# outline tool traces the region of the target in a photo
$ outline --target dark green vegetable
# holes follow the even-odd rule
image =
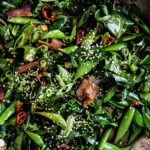
[[[60,76],[63,78],[61,79],[67,83],[70,83],[71,81],[71,74],[64,68],[60,65],[57,65],[57,66]]]
[[[29,18],[25,17],[13,17],[9,19],[8,18],[8,22],[10,22],[16,24],[26,24],[30,22],[34,24],[43,24],[43,23],[36,19]]]
[[[62,32],[59,30],[53,30],[51,31],[47,33],[46,32],[43,38],[44,39],[49,39],[53,38],[60,39],[65,39],[66,35]]]
[[[65,129],[66,127],[67,129],[67,124],[63,117],[61,115],[53,113],[45,112],[34,112],[34,114],[37,114],[47,118],[51,120],[57,124],[59,126],[60,126]]]
[[[129,139],[129,144],[131,144],[137,137],[141,132],[142,130],[140,129],[142,128],[135,125],[132,126],[133,131]]]
[[[148,26],[144,23],[145,22],[138,17],[138,16],[133,15],[131,16],[132,18],[135,22],[137,24],[142,28],[145,33],[150,34],[150,30]]]
[[[7,119],[15,112],[15,109],[17,101],[15,101],[1,114],[0,119],[0,125],[4,124]]]
[[[21,150],[22,149],[22,145],[24,134],[22,132],[21,134],[17,136],[14,142],[14,148],[17,150]]]
[[[101,150],[120,150],[120,148],[110,143],[106,142],[104,145],[103,149]]]
[[[8,149],[23,149],[28,150],[35,149],[48,150],[65,149],[66,145],[69,149],[76,150],[83,150],[112,149],[129,150],[139,136],[149,136],[150,130],[150,56],[150,35],[149,37],[150,30],[147,24],[147,20],[142,20],[139,10],[133,5],[125,5],[126,1],[108,0],[41,0],[37,1],[29,0],[4,0],[0,2],[0,97],[0,139],[4,140]],[[20,125],[17,120],[20,114],[24,114],[23,120],[26,119],[24,123]],[[21,101],[18,104],[16,100]]]
[[[38,134],[31,132],[30,132],[26,130],[25,131],[25,132],[35,143],[43,149],[45,146],[45,145],[41,137],[41,136],[38,135]]]
[[[111,87],[106,94],[104,100],[104,102],[107,102],[108,101],[115,95],[117,88],[116,86],[112,87]]]
[[[125,134],[128,130],[128,129],[130,126],[135,113],[135,108],[133,107],[129,107],[129,108],[123,117],[118,129],[118,131],[115,139],[115,143],[118,143],[119,141]]]
[[[104,148],[107,141],[112,131],[112,128],[108,128],[110,129],[107,129],[102,137],[102,138],[98,145],[98,150],[103,150],[103,148]]]
[[[90,72],[97,64],[99,62],[94,62],[90,60],[86,60],[88,61],[82,63],[81,65],[77,70],[75,74],[74,79],[75,80]]]
[[[148,108],[143,107],[142,109],[143,115],[143,119],[146,126],[150,131],[150,110],[149,112]]]
[[[123,42],[119,42],[119,43],[114,44],[107,47],[105,49],[106,52],[113,51],[119,51],[127,49],[127,43]]]
[[[137,125],[141,127],[144,127],[144,123],[143,118],[141,113],[136,109],[135,111],[134,120]]]
[[[18,47],[22,46],[28,42],[26,41],[28,41],[31,34],[33,33],[34,29],[35,26],[32,24],[30,24],[26,26],[20,35],[17,39],[15,43],[14,47]]]
[[[66,53],[66,54],[70,54],[76,51],[78,47],[79,46],[74,45],[72,46],[71,46],[64,48],[59,49],[60,51]]]
[[[126,41],[133,40],[140,37],[141,36],[143,35],[140,33],[138,34],[133,34],[121,37],[120,40],[122,41]]]

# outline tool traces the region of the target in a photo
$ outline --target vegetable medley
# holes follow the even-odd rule
[[[34,0],[17,0],[13,1],[9,0],[2,0],[0,3],[0,102],[0,138],[5,141],[8,150],[28,150],[32,149],[51,150],[130,150],[134,141],[139,137],[143,135],[150,136],[150,44],[150,29],[141,18],[137,8],[133,5],[126,5],[115,0]]]

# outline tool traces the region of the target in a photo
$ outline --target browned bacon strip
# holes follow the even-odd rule
[[[27,6],[23,6],[25,7],[13,9],[7,12],[8,19],[9,18],[22,16],[28,16],[28,17],[32,16],[32,14],[31,9]]]
[[[58,50],[65,44],[63,42],[57,39],[52,39],[50,45],[49,43],[49,48],[54,50]]]
[[[31,62],[27,64],[23,65],[20,66],[16,68],[16,71],[20,73],[27,72],[27,71],[36,67],[39,65],[39,62],[37,61],[33,62]]]
[[[77,29],[76,40],[76,44],[79,45],[82,41],[84,37],[84,29],[80,27],[80,28]]]
[[[4,97],[4,91],[1,87],[0,89],[0,101],[2,101]]]
[[[37,46],[44,45],[48,46],[49,49],[58,50],[65,44],[61,41],[57,39],[52,39],[50,43],[47,43],[49,42],[39,40],[37,44]]]

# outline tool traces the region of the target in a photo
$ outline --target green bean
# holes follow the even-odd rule
[[[78,49],[78,46],[74,45],[72,46],[71,46],[64,48],[62,48],[58,49],[62,52],[67,53],[65,54],[70,54],[74,52]]]
[[[129,107],[129,108],[123,117],[119,126],[117,134],[115,139],[115,143],[118,143],[119,141],[125,134],[128,130],[128,128],[129,128],[135,113],[135,108],[133,107]]]
[[[71,74],[67,71],[69,70],[67,70],[60,65],[57,65],[57,66],[60,76],[63,78],[61,79],[67,83],[70,83],[71,81]]]
[[[42,38],[43,34],[43,32],[41,31],[35,31],[33,34],[31,41],[31,43],[39,42],[37,41],[40,40]]]
[[[4,96],[4,100],[9,100],[12,95],[13,89],[13,88],[9,89],[8,89],[5,94]]]
[[[136,24],[142,28],[145,33],[150,34],[150,30],[148,26],[146,25],[144,21],[139,18],[138,16],[133,15],[131,16],[133,20],[134,20]]]
[[[127,43],[125,42],[118,42],[120,43],[113,44],[105,48],[106,53],[107,52],[112,51],[120,51],[126,49],[127,49]]]
[[[105,12],[105,16],[102,16],[101,13],[101,9],[98,9],[95,13],[95,17],[97,21],[104,22],[111,18],[111,15],[108,15],[108,13],[106,14]]]
[[[117,107],[121,109],[125,109],[124,108],[129,106],[130,104],[127,100],[123,100],[118,102],[119,101],[115,99],[111,99],[108,101],[112,106]]]
[[[128,143],[131,144],[141,132],[142,131],[141,127],[134,125],[132,126],[133,130],[132,133],[129,139]]]
[[[115,95],[117,88],[118,87],[114,86],[110,88],[107,92],[105,96],[103,101],[106,102],[108,101]]]
[[[33,43],[38,42],[38,40],[42,39],[43,36],[45,31],[42,30],[42,25],[38,25],[34,30],[32,37],[30,40],[32,44]],[[45,24],[45,26],[46,26],[46,25]]]
[[[100,142],[99,142],[98,146],[98,150],[103,150],[104,147],[112,131],[112,128],[108,128],[103,135]]]
[[[120,150],[120,148],[110,143],[106,142],[103,147],[102,150]]]
[[[16,117],[11,117],[10,120],[9,118],[5,124],[6,125],[10,125],[15,126],[16,124]]]
[[[150,93],[141,93],[140,96],[146,103],[150,104],[150,101],[149,96],[150,98]],[[149,91],[149,82],[148,85],[146,89],[144,89]]]
[[[139,33],[137,34],[133,34],[121,37],[120,40],[121,41],[125,41],[125,42],[130,40],[134,40],[134,39],[138,38],[144,34]]]
[[[12,30],[12,34],[13,36],[17,36],[18,32],[20,28],[20,25],[15,24]]]
[[[53,38],[60,39],[65,39],[66,37],[66,35],[62,32],[59,30],[54,30],[50,31],[46,33],[45,34],[43,38],[44,39],[49,39]]]
[[[1,114],[0,119],[0,125],[4,124],[7,119],[15,112],[15,109],[17,101],[15,100],[5,111]]]
[[[100,5],[100,9],[98,9],[95,13],[95,17],[97,21],[105,22],[112,17],[110,16],[112,15],[109,15],[107,6],[105,5]],[[104,15],[105,16],[102,16],[102,12]]]
[[[120,150],[131,150],[131,146],[126,147],[120,148]]]
[[[143,116],[142,114],[144,122],[147,128],[150,130],[150,113],[146,107],[144,107],[142,108],[142,112]]]
[[[19,47],[25,44],[26,44],[29,39],[30,35],[34,32],[34,27],[36,27],[32,24],[30,24],[26,26],[23,30],[19,37],[17,39],[15,43],[14,47],[18,46]]]
[[[24,129],[25,131],[28,127],[30,123],[31,116],[30,112],[27,112],[27,119],[24,125]]]
[[[13,17],[7,20],[7,21],[12,23],[19,24],[26,24],[30,22],[34,24],[43,24],[43,23],[36,19],[34,19],[26,17]]]
[[[73,128],[75,121],[75,117],[72,115],[70,115],[67,119],[67,128],[66,129],[61,131],[62,136],[66,138],[68,137],[73,130]]]
[[[61,29],[62,29],[68,20],[68,16],[64,15],[60,16],[58,16],[57,19],[57,21],[53,23],[50,27],[50,30]]]
[[[110,143],[106,142],[104,146],[103,150],[130,150],[131,148],[131,146],[120,148],[115,145],[114,145]]]
[[[35,131],[39,130],[39,127],[35,124],[33,124],[29,123],[27,127],[27,129],[31,131]]]
[[[41,137],[41,136],[38,135],[38,134],[25,130],[24,130],[27,135],[39,146],[43,148],[45,147],[45,145]]]
[[[64,129],[68,128],[67,127],[67,124],[63,117],[60,115],[55,113],[43,112],[34,112],[34,114],[37,114],[45,117],[51,120],[59,126],[63,128]]]
[[[143,118],[141,113],[136,109],[135,111],[134,120],[134,121],[138,126],[143,127],[144,127],[144,123]]]
[[[61,75],[56,74],[56,76],[55,76],[57,80],[57,82],[58,80],[61,87],[65,87],[65,83],[64,80],[63,80]],[[62,92],[61,88],[60,91]],[[58,92],[59,92],[59,91],[58,90]]]
[[[145,69],[141,68],[140,71],[141,72],[137,77],[136,75],[133,79],[134,83],[139,83],[142,79],[145,73]]]
[[[43,52],[44,53],[48,51],[48,46],[44,45],[42,45],[38,47],[37,46],[37,50]]]
[[[11,32],[12,34],[12,30],[13,26],[9,24],[8,25],[3,27],[4,28],[0,28],[0,34],[3,35],[3,39],[5,42],[11,40],[13,38]],[[9,47],[9,46],[8,45],[8,47]]]
[[[21,134],[17,136],[14,142],[14,148],[17,150],[22,150],[22,146],[23,138],[24,136],[22,132]]]
[[[75,39],[76,35],[76,28],[77,28],[76,24],[75,24],[72,30],[71,34],[69,38],[70,42],[71,42]],[[76,20],[75,21],[76,23]]]
[[[96,8],[96,5],[91,5],[93,6],[89,7],[89,9],[84,12],[79,21],[78,26],[79,27],[83,26],[81,27],[83,27],[87,22],[91,14],[95,12]]]
[[[99,62],[94,61],[96,62],[90,61],[92,60],[88,60],[84,62],[83,62],[79,68],[77,70],[75,74],[74,79],[75,80],[90,72],[97,64]]]
[[[124,106],[120,105],[120,104],[116,102],[118,101],[114,99],[110,99],[108,103],[112,106],[115,107],[117,107],[121,109],[124,109]]]
[[[149,62],[150,56],[148,55],[147,55],[143,58],[145,59],[141,59],[143,60],[139,63],[142,65],[150,63]]]

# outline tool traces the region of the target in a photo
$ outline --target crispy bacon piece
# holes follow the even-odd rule
[[[4,97],[4,91],[1,87],[0,89],[0,101],[2,101]]]
[[[94,99],[97,95],[99,92],[99,86],[88,79],[84,79],[81,83],[79,87],[77,88],[76,93],[78,99],[82,101],[83,101],[83,106],[86,108],[88,105],[90,101],[94,100]]]
[[[27,6],[23,6],[25,7],[14,9],[13,9],[7,12],[8,19],[9,18],[22,16],[28,16],[28,17],[32,16],[31,8]]]
[[[20,73],[27,72],[27,71],[36,67],[40,64],[39,63],[38,61],[34,61],[36,62],[31,62],[27,64],[19,66],[20,67],[17,67],[16,71]]]
[[[58,50],[65,44],[61,41],[57,39],[52,39],[50,43],[47,43],[49,42],[39,40],[37,44],[37,46],[44,45],[48,46],[49,49]]]
[[[82,41],[84,37],[84,29],[80,27],[80,28],[77,29],[76,40],[76,44],[79,45]]]
[[[36,47],[38,47],[42,45],[45,45],[49,47],[49,43],[45,41],[40,40],[36,43]]]
[[[50,45],[49,43],[49,48],[54,50],[58,50],[65,44],[63,42],[57,39],[52,39]]]
[[[71,146],[67,144],[64,144],[64,143],[60,145],[61,149],[64,150],[71,150]]]

